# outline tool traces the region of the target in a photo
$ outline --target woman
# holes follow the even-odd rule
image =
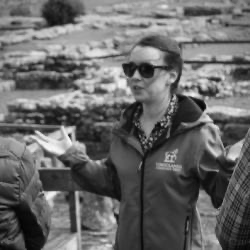
[[[124,250],[170,250],[204,249],[199,218],[196,207],[200,186],[210,195],[214,206],[219,207],[222,202],[229,178],[233,170],[234,161],[228,159],[219,135],[219,131],[205,111],[206,106],[203,102],[176,94],[182,71],[183,62],[180,49],[176,41],[162,35],[152,35],[141,39],[131,50],[127,63],[123,63],[123,69],[129,86],[136,101],[124,111],[119,122],[113,129],[113,137],[108,158],[100,161],[92,161],[85,153],[84,147],[74,146],[62,128],[63,138],[60,142],[50,139],[38,132],[34,139],[47,150],[59,157],[66,165],[71,167],[74,178],[85,190],[112,197],[120,200],[119,223],[116,238],[115,249]]]

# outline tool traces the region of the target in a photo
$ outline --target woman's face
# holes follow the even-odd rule
[[[151,103],[161,99],[165,97],[169,94],[170,90],[170,84],[174,81],[169,70],[162,69],[156,68],[154,69],[154,73],[152,77],[148,78],[143,77],[139,72],[137,67],[132,77],[127,78],[127,82],[135,99],[140,102],[145,103]],[[165,56],[164,52],[152,47],[146,47],[136,46],[132,51],[129,58],[128,62],[132,62],[138,66],[144,63],[149,63],[155,66],[167,66],[164,60],[164,56]]]

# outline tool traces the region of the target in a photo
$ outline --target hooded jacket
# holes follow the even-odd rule
[[[185,250],[204,249],[200,220],[196,207],[200,186],[210,195],[214,207],[219,207],[222,202],[233,169],[234,163],[225,158],[225,151],[219,135],[219,129],[205,112],[206,105],[202,102],[183,96],[178,96],[179,102],[179,108],[173,120],[170,136],[162,135],[150,151],[144,155],[138,140],[134,135],[132,120],[137,103],[132,104],[124,112],[119,123],[114,128],[112,141],[108,159],[97,161],[90,160],[82,150],[73,145],[60,159],[67,165],[71,166],[73,175],[76,181],[85,190],[112,197],[120,200],[119,220],[115,246],[115,250]]]
[[[13,139],[0,137],[0,250],[40,250],[44,245],[48,236],[50,224],[50,210],[44,195],[38,171],[35,166],[32,155],[28,151],[25,145]]]

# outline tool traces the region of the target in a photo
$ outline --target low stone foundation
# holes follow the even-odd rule
[[[122,110],[134,100],[128,97],[115,97],[111,95],[88,95],[84,94],[80,91],[76,91],[40,100],[33,100],[21,99],[9,104],[8,108],[9,112],[5,117],[5,122],[12,123],[48,124],[55,125],[76,126],[76,139],[86,143],[88,152],[91,156],[101,155],[108,151],[111,138],[111,132],[114,122],[119,120]],[[250,110],[246,110],[242,109],[224,106],[208,107],[207,112],[214,121],[215,124],[218,125],[221,131],[222,140],[225,145],[231,144],[243,138],[250,126]]]
[[[250,127],[250,110],[240,109],[231,107],[221,106],[215,106],[208,109],[208,113],[214,121],[219,127],[221,131],[222,140],[225,145],[229,145],[243,138],[247,132]]]
[[[233,144],[242,139],[250,128],[250,110],[241,109],[223,106],[216,106],[208,108],[207,112],[212,119],[213,119],[215,124],[220,128],[221,133],[221,137],[224,144],[226,146]],[[113,122],[97,122],[92,125],[92,130],[98,132],[96,133],[98,140],[96,141],[83,141],[86,145],[87,149],[87,153],[92,157],[96,158],[98,154],[99,158],[101,158],[106,155],[108,151],[111,138],[111,131],[113,126]]]

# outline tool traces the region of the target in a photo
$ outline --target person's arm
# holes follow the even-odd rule
[[[39,174],[34,163],[34,161],[32,156],[26,148],[20,160],[19,177],[20,195],[19,199],[19,203],[15,209],[24,235],[27,250],[39,250],[43,247],[47,240],[49,232],[50,226],[50,208],[45,198],[44,193],[42,188],[42,184],[39,178]]]
[[[221,140],[219,130],[217,126],[209,124],[202,127],[200,139],[200,145],[198,145],[199,150],[197,154],[197,169],[198,175],[201,185],[211,198],[214,207],[217,208],[221,205],[231,176],[235,165],[235,160],[229,159],[232,158],[227,156],[227,152],[224,148],[223,144]]]
[[[74,179],[84,190],[98,194],[108,196],[115,199],[120,200],[121,197],[120,184],[116,169],[110,157],[100,160],[93,161],[87,156],[84,144],[76,142],[62,155],[58,157],[66,166],[71,167],[72,175]]]
[[[71,167],[73,177],[75,180],[84,190],[118,199],[119,200],[121,195],[120,188],[120,183],[116,169],[112,161],[111,157],[98,161],[94,161],[89,158],[86,153],[86,149],[84,144],[77,142],[73,143],[66,132],[65,128],[61,126],[61,133],[62,137],[60,140],[56,140],[44,135],[38,131],[36,131],[36,135],[32,137],[42,148],[51,154],[59,158],[66,166]]]
[[[250,129],[246,136],[240,155],[237,165],[231,178],[221,207],[218,214],[217,219],[216,230],[215,228],[216,235],[223,249],[224,250],[237,250],[250,249]]]

